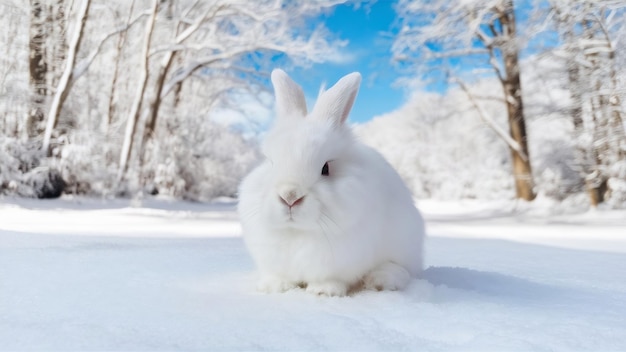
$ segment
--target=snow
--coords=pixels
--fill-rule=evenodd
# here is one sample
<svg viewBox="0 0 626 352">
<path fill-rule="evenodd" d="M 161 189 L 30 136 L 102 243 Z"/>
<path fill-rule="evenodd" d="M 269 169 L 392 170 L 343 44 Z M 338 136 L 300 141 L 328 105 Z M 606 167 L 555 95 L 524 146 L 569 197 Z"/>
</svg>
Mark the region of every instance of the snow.
<svg viewBox="0 0 626 352">
<path fill-rule="evenodd" d="M 52 201 L 5 199 L 0 204 L 0 350 L 15 350 L 437 350 L 518 351 L 591 350 L 626 350 L 626 211 L 604 210 L 581 213 L 552 212 L 542 205 L 504 202 L 452 202 L 418 201 L 427 221 L 426 266 L 424 280 L 416 280 L 403 292 L 360 292 L 345 298 L 318 297 L 299 291 L 270 295 L 255 292 L 255 269 L 243 245 L 232 200 L 209 204 L 147 200 L 140 204 L 119 200 L 64 199 Z"/>
</svg>

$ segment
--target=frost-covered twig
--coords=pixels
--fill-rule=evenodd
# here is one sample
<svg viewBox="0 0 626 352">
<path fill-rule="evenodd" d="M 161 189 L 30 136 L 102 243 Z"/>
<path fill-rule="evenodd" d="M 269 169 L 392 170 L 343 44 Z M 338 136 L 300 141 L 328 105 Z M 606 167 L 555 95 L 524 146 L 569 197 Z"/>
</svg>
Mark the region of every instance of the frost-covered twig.
<svg viewBox="0 0 626 352">
<path fill-rule="evenodd" d="M 478 103 L 465 83 L 461 80 L 457 78 L 452 81 L 456 82 L 466 94 L 469 100 L 473 106 L 476 110 L 483 121 L 487 125 L 513 150 L 523 159 L 521 160 L 528 161 L 528 156 L 524 152 L 519 144 L 505 131 L 493 121 L 493 120 L 487 113 Z"/>
<path fill-rule="evenodd" d="M 72 73 L 72 77 L 73 81 L 74 81 L 81 77 L 88 69 L 109 39 L 113 37 L 117 34 L 119 34 L 128 30 L 143 17 L 148 15 L 150 13 L 146 12 L 141 14 L 136 17 L 131 21 L 125 25 L 111 32 L 104 35 L 98 40 L 98 44 L 96 48 L 84 59 L 77 63 Z"/>
</svg>

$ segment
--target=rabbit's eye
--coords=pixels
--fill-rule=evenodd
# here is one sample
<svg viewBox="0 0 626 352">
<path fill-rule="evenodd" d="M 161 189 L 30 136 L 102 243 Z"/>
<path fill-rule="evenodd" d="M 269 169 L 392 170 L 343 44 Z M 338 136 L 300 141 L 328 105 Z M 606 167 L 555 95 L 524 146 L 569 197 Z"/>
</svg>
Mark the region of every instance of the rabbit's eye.
<svg viewBox="0 0 626 352">
<path fill-rule="evenodd" d="M 329 176 L 329 167 L 328 162 L 326 162 L 323 167 L 321 173 L 321 175 L 325 176 Z"/>
</svg>

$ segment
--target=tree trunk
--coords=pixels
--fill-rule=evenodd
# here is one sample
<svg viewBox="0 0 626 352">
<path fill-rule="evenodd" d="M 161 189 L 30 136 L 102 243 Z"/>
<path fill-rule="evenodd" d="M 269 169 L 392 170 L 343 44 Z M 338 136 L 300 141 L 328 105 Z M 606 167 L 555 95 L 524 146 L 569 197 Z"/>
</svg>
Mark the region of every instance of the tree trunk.
<svg viewBox="0 0 626 352">
<path fill-rule="evenodd" d="M 600 82 L 593 82 L 598 66 L 599 58 L 596 54 L 586 55 L 583 42 L 592 42 L 595 31 L 591 22 L 582 23 L 574 10 L 586 13 L 591 11 L 590 4 L 588 3 L 581 7 L 560 8 L 558 4 L 553 5 L 561 31 L 561 37 L 565 44 L 567 53 L 568 88 L 571 100 L 570 112 L 574 129 L 573 134 L 576 150 L 576 164 L 581 176 L 584 180 L 586 190 L 591 206 L 595 207 L 603 202 L 608 188 L 607 178 L 602 165 L 602 149 L 606 149 L 606 144 L 601 140 L 606 140 L 606 128 L 599 125 L 605 125 L 603 105 L 607 103 L 599 93 L 602 89 Z M 591 109 L 590 117 L 585 120 L 583 106 L 586 102 Z M 589 132 L 592 136 L 591 140 L 587 142 L 585 136 Z M 577 29 L 582 29 L 581 34 L 576 34 Z M 590 65 L 580 65 L 584 61 Z"/>
<path fill-rule="evenodd" d="M 76 61 L 76 57 L 79 50 L 91 2 L 88 0 L 83 0 L 82 6 L 79 10 L 77 17 L 78 23 L 72 36 L 68 51 L 68 56 L 66 62 L 65 69 L 61 78 L 51 105 L 44 135 L 43 145 L 42 149 L 49 154 L 50 150 L 49 147 L 53 129 L 55 128 L 64 103 L 70 91 L 73 79 L 73 71 Z"/>
<path fill-rule="evenodd" d="M 598 170 L 600 166 L 600 161 L 597 156 L 595 151 L 595 147 L 583 144 L 580 140 L 585 133 L 585 123 L 584 125 L 582 102 L 583 104 L 582 85 L 580 74 L 580 69 L 573 58 L 569 60 L 568 67 L 569 90 L 572 103 L 570 111 L 574 128 L 574 137 L 576 141 L 576 146 L 578 165 L 581 174 L 585 181 L 585 186 L 591 205 L 595 207 L 604 201 L 604 197 L 607 187 L 607 179 L 600 179 L 600 173 Z"/>
<path fill-rule="evenodd" d="M 178 108 L 178 107 L 180 104 L 182 97 L 182 82 L 177 82 L 174 88 L 174 108 Z"/>
<path fill-rule="evenodd" d="M 31 106 L 28 113 L 26 125 L 26 132 L 28 137 L 35 137 L 44 131 L 41 125 L 44 119 L 44 108 L 46 97 L 48 92 L 46 79 L 48 68 L 45 52 L 45 26 L 46 16 L 44 10 L 45 8 L 42 0 L 31 0 L 31 13 L 29 31 L 29 82 L 31 87 L 32 97 Z"/>
<path fill-rule="evenodd" d="M 144 134 L 143 143 L 151 138 L 156 126 L 158 115 L 162 101 L 162 94 L 166 78 L 176 55 L 176 51 L 169 51 L 164 58 L 155 82 L 156 90 L 152 101 L 149 107 L 149 115 Z"/>
<path fill-rule="evenodd" d="M 616 94 L 613 94 L 610 99 L 611 113 L 611 118 L 610 125 L 612 132 L 614 136 L 613 137 L 616 141 L 616 146 L 619 160 L 626 160 L 626 127 L 623 122 L 620 97 Z"/>
<path fill-rule="evenodd" d="M 65 14 L 65 0 L 55 0 L 50 5 L 49 10 L 48 31 L 47 35 L 52 37 L 53 46 L 50 49 L 49 61 L 51 64 L 50 70 L 52 73 L 49 84 L 52 87 L 56 87 L 58 84 L 64 70 L 64 65 L 67 55 L 68 46 L 66 38 L 66 24 L 67 22 Z"/>
<path fill-rule="evenodd" d="M 503 0 L 504 9 L 501 13 L 499 19 L 502 26 L 503 34 L 510 39 L 505 43 L 501 47 L 504 64 L 505 77 L 502 83 L 507 107 L 508 119 L 511 137 L 519 144 L 521 153 L 511 148 L 514 179 L 515 181 L 516 197 L 522 199 L 529 201 L 533 200 L 536 196 L 534 192 L 534 184 L 531 166 L 529 157 L 524 158 L 524 156 L 529 156 L 527 141 L 527 136 L 522 95 L 522 90 L 520 77 L 519 56 L 518 47 L 516 41 L 516 27 L 513 4 L 512 0 Z"/>
<path fill-rule="evenodd" d="M 176 52 L 170 50 L 166 55 L 160 68 L 155 82 L 156 88 L 152 101 L 150 101 L 147 110 L 147 120 L 144 127 L 144 131 L 139 142 L 139 153 L 140 183 L 143 187 L 144 178 L 143 171 L 147 150 L 146 145 L 149 140 L 153 138 L 158 116 L 162 101 L 162 93 L 166 78 L 173 61 Z"/>
<path fill-rule="evenodd" d="M 562 24 L 565 28 L 563 32 L 563 38 L 565 42 L 569 47 L 569 54 L 567 62 L 568 82 L 569 80 L 568 89 L 570 94 L 571 102 L 570 113 L 572 118 L 574 139 L 576 140 L 576 149 L 578 169 L 585 182 L 585 186 L 591 205 L 595 207 L 604 201 L 604 193 L 606 190 L 606 181 L 596 180 L 598 173 L 593 171 L 598 168 L 598 160 L 593 154 L 593 147 L 582 143 L 581 139 L 585 133 L 585 126 L 583 116 L 583 84 L 581 76 L 581 69 L 576 60 L 575 37 L 572 26 L 565 19 Z"/>
<path fill-rule="evenodd" d="M 122 57 L 123 48 L 126 42 L 127 30 L 125 30 L 120 33 L 117 44 L 116 49 L 117 50 L 114 71 L 111 85 L 111 89 L 109 97 L 107 113 L 106 117 L 103 122 L 103 129 L 106 133 L 109 127 L 113 121 L 113 118 L 116 112 L 116 107 L 115 100 L 116 90 L 119 73 L 119 68 Z M 131 3 L 126 24 L 127 29 L 130 24 L 131 18 L 134 8 L 135 0 L 133 0 Z"/>
<path fill-rule="evenodd" d="M 156 124 L 163 97 L 163 91 L 166 78 L 177 56 L 177 51 L 168 51 L 163 58 L 155 83 L 156 87 L 154 96 L 149 108 L 149 115 L 142 141 L 142 147 L 145 142 L 152 137 Z M 212 9 L 215 15 L 222 6 L 213 9 L 213 6 L 209 6 L 204 14 L 198 17 L 195 22 L 183 31 L 182 28 L 182 23 L 179 23 L 176 29 L 176 36 L 174 42 L 177 45 L 183 42 L 198 29 Z M 173 18 L 173 1 L 168 1 L 167 14 L 168 19 Z M 191 10 L 192 6 L 187 11 Z"/>
<path fill-rule="evenodd" d="M 611 93 L 609 101 L 611 111 L 610 112 L 611 117 L 610 124 L 611 128 L 616 136 L 618 153 L 619 153 L 619 159 L 622 160 L 626 159 L 626 124 L 625 126 L 623 117 L 624 113 L 620 96 L 618 93 L 618 88 L 617 71 L 615 68 L 615 49 L 612 47 L 611 38 L 606 38 L 608 44 L 611 45 L 611 50 L 609 55 L 610 65 L 610 69 L 609 76 L 610 74 Z"/>
<path fill-rule="evenodd" d="M 592 179 L 593 180 L 586 180 L 585 183 L 591 206 L 596 207 L 605 201 L 605 195 L 607 191 L 608 187 L 607 186 L 608 184 L 606 179 L 600 180 L 600 182 L 596 182 Z"/>
<path fill-rule="evenodd" d="M 151 14 L 146 24 L 145 39 L 142 54 L 143 59 L 142 64 L 140 81 L 138 86 L 136 95 L 128 118 L 124 140 L 120 157 L 120 164 L 118 174 L 118 183 L 122 180 L 128 168 L 128 164 L 133 144 L 136 127 L 140 116 L 143 97 L 145 93 L 149 75 L 149 55 L 150 47 L 158 10 L 158 5 L 160 0 L 153 0 Z"/>
</svg>

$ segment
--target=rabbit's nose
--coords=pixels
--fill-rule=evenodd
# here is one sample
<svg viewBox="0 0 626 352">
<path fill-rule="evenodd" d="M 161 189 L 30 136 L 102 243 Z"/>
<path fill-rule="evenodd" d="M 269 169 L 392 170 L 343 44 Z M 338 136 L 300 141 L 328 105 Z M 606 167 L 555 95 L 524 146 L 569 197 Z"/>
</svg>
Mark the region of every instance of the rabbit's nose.
<svg viewBox="0 0 626 352">
<path fill-rule="evenodd" d="M 304 196 L 294 199 L 296 197 L 284 199 L 281 195 L 280 197 L 281 201 L 290 208 L 299 204 L 303 201 L 304 197 Z"/>
<path fill-rule="evenodd" d="M 279 197 L 282 202 L 287 206 L 290 208 L 299 204 L 303 201 L 304 197 L 299 194 L 295 188 L 290 187 L 288 188 L 284 188 L 279 190 Z"/>
</svg>

